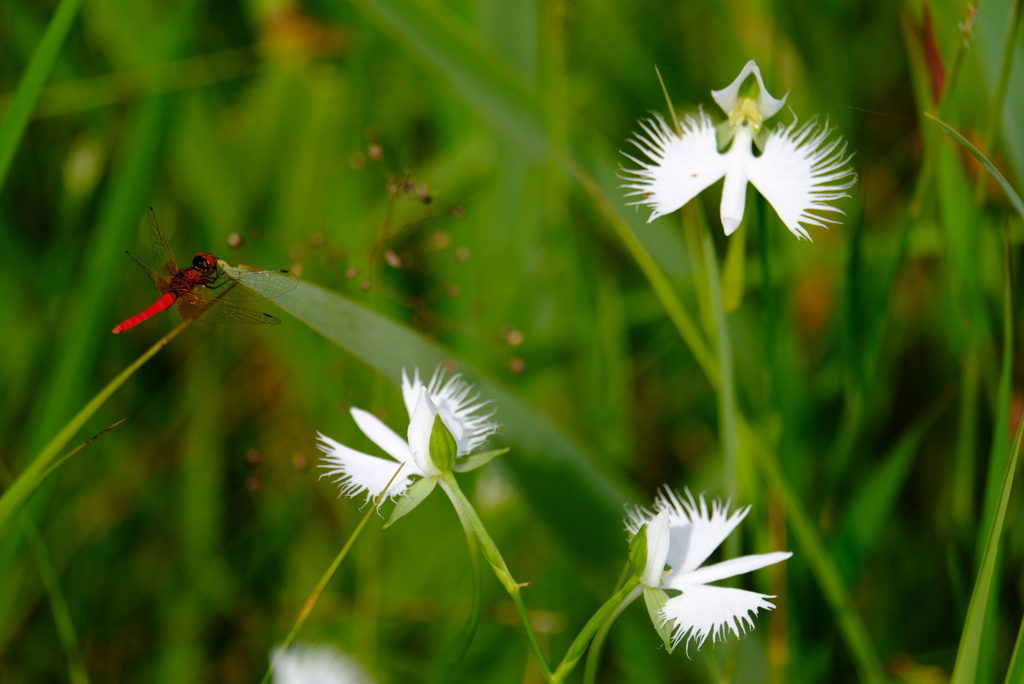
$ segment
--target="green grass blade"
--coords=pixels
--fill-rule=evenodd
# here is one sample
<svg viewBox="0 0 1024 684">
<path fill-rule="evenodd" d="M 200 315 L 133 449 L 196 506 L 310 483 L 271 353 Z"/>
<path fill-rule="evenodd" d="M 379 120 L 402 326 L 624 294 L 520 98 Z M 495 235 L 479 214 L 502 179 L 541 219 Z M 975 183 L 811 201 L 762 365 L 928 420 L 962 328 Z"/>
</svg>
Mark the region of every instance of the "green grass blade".
<svg viewBox="0 0 1024 684">
<path fill-rule="evenodd" d="M 35 523 L 29 515 L 20 520 L 21 528 L 36 557 L 36 565 L 40 580 L 47 594 L 59 638 L 68 660 L 68 676 L 71 684 L 89 684 L 89 677 L 83 660 L 73 619 L 60 584 L 59 577 L 46 543 Z M 12 478 L 6 468 L 0 462 L 0 479 L 6 487 L 10 485 Z M 73 451 L 72 455 L 116 426 L 111 426 Z"/>
<path fill-rule="evenodd" d="M 43 37 L 18 85 L 9 109 L 0 126 L 0 188 L 2 188 L 16 151 L 20 143 L 44 85 L 49 77 L 74 20 L 83 0 L 62 0 L 49 24 Z"/>
<path fill-rule="evenodd" d="M 948 124 L 925 111 L 925 115 L 934 121 L 952 138 L 961 145 L 977 159 L 996 180 L 1019 215 L 1024 219 L 1024 202 L 1002 174 L 998 170 L 973 144 Z"/>
<path fill-rule="evenodd" d="M 1024 684 L 1024 620 L 1022 620 L 1006 677 L 1005 684 Z"/>
<path fill-rule="evenodd" d="M 568 549 L 602 567 L 617 566 L 624 551 L 615 530 L 621 529 L 622 504 L 637 499 L 594 465 L 595 461 L 528 404 L 461 360 L 455 358 L 461 371 L 470 377 L 483 397 L 495 400 L 502 426 L 501 442 L 512 448 L 505 460 L 519 489 L 538 513 L 557 531 Z M 303 282 L 295 290 L 275 300 L 282 308 L 395 383 L 400 377 L 403 368 L 431 372 L 437 365 L 454 358 L 434 342 L 378 313 L 353 302 L 335 292 Z"/>
<path fill-rule="evenodd" d="M 849 582 L 854 578 L 866 558 L 874 548 L 892 515 L 899 495 L 926 433 L 949 404 L 952 395 L 946 393 L 933 403 L 931 407 L 911 425 L 897 443 L 884 457 L 881 463 L 864 483 L 847 507 L 842 521 L 830 544 L 833 554 L 845 580 Z"/>
<path fill-rule="evenodd" d="M 831 609 L 857 668 L 860 680 L 867 683 L 879 684 L 885 680 L 881 661 L 865 625 L 855 607 L 835 561 L 830 554 L 816 527 L 786 477 L 777 459 L 766 450 L 747 425 L 740 423 L 743 441 L 763 472 L 770 488 L 782 499 L 795 537 Z"/>
<path fill-rule="evenodd" d="M 51 465 L 59 453 L 82 427 L 85 423 L 132 374 L 174 338 L 188 323 L 181 324 L 162 338 L 110 382 L 98 393 L 48 442 L 0 499 L 0 538 L 4 535 L 17 514 L 45 480 Z"/>
<path fill-rule="evenodd" d="M 958 649 L 951 684 L 969 684 L 975 681 L 982 645 L 982 635 L 996 571 L 996 566 L 1002 530 L 1019 454 L 1022 434 L 1024 430 L 1024 421 L 1020 422 L 1013 445 L 1010 450 L 1010 456 L 1003 475 L 998 506 L 995 517 L 988 532 L 983 559 L 973 591 L 964 628 Z"/>
</svg>

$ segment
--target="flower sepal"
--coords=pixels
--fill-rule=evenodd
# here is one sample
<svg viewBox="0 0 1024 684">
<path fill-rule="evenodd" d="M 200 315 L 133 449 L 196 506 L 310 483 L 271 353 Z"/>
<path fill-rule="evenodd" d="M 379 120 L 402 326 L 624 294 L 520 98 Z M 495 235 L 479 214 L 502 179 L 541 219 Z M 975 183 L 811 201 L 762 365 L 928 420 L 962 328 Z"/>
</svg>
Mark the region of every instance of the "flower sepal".
<svg viewBox="0 0 1024 684">
<path fill-rule="evenodd" d="M 408 487 L 405 493 L 397 499 L 395 507 L 388 521 L 384 526 L 384 528 L 390 527 L 399 519 L 417 507 L 433 490 L 437 484 L 438 480 L 438 475 L 433 477 L 425 477 L 418 480 Z"/>
<path fill-rule="evenodd" d="M 646 605 L 654 627 L 662 640 L 669 655 L 673 650 L 673 625 L 664 615 L 664 607 L 669 598 L 666 592 L 659 588 L 644 587 L 643 593 Z"/>
<path fill-rule="evenodd" d="M 670 533 L 668 512 L 661 512 L 653 517 L 650 521 L 641 526 L 629 543 L 629 559 L 634 573 L 645 587 L 657 588 L 661 585 L 670 545 Z"/>
<path fill-rule="evenodd" d="M 429 443 L 430 458 L 435 467 L 443 474 L 451 472 L 457 457 L 457 442 L 439 414 L 434 417 Z"/>
<path fill-rule="evenodd" d="M 511 449 L 507 447 L 501 449 L 493 450 L 469 456 L 457 461 L 453 468 L 454 472 L 468 472 L 481 467 L 495 458 L 508 452 Z"/>
</svg>

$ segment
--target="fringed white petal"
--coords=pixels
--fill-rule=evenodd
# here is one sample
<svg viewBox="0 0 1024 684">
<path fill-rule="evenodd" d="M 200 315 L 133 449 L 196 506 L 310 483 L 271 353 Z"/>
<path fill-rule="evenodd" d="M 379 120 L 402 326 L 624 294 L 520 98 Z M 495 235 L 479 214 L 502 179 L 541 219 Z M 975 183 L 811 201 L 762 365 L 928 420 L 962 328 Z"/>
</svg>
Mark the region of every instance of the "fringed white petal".
<svg viewBox="0 0 1024 684">
<path fill-rule="evenodd" d="M 411 419 L 422 388 L 425 388 L 456 441 L 459 456 L 470 454 L 485 442 L 488 437 L 498 431 L 500 426 L 491 420 L 496 410 L 486 413 L 477 413 L 482 409 L 489 405 L 492 401 L 480 401 L 480 393 L 474 393 L 474 386 L 463 380 L 461 374 L 455 374 L 446 380 L 442 367 L 438 365 L 428 385 L 421 381 L 418 369 L 415 370 L 412 382 L 403 368 L 402 383 L 403 398 Z"/>
<path fill-rule="evenodd" d="M 770 133 L 762 155 L 751 160 L 748 166 L 749 180 L 773 207 L 789 230 L 799 238 L 811 239 L 803 225 L 825 227 L 839 221 L 813 212 L 843 212 L 827 203 L 850 195 L 844 192 L 855 183 L 857 178 L 848 164 L 852 156 L 846 153 L 847 146 L 840 136 L 827 143 L 830 130 L 827 123 L 820 128 L 813 119 L 798 128 L 796 120 L 788 126 L 781 125 Z"/>
<path fill-rule="evenodd" d="M 349 410 L 357 425 L 363 433 L 386 453 L 400 463 L 411 459 L 411 452 L 407 442 L 385 424 L 372 414 L 361 409 L 353 407 Z"/>
<path fill-rule="evenodd" d="M 655 507 L 657 511 L 670 510 L 671 545 L 667 562 L 673 569 L 673 574 L 691 572 L 704 562 L 746 516 L 751 507 L 737 510 L 730 517 L 727 504 L 723 505 L 720 500 L 713 501 L 710 514 L 703 493 L 696 502 L 688 489 L 683 499 L 666 487 L 657 497 Z"/>
<path fill-rule="evenodd" d="M 729 629 L 738 637 L 754 627 L 751 615 L 756 616 L 760 609 L 772 610 L 775 606 L 766 600 L 775 597 L 738 589 L 703 585 L 694 585 L 681 588 L 682 594 L 668 599 L 662 610 L 662 617 L 673 625 L 672 639 L 673 648 L 685 639 L 688 645 L 690 640 L 696 641 L 698 650 L 706 640 L 710 636 L 713 642 L 725 638 Z"/>
<path fill-rule="evenodd" d="M 271 657 L 274 684 L 371 684 L 372 680 L 365 670 L 355 659 L 345 655 L 328 646 L 296 644 L 286 649 L 275 648 Z"/>
<path fill-rule="evenodd" d="M 326 454 L 320 467 L 325 470 L 321 477 L 329 476 L 341 487 L 341 494 L 351 497 L 365 491 L 368 500 L 380 494 L 388 484 L 401 462 L 376 457 L 354 450 L 318 432 L 319 441 L 318 448 Z M 409 484 L 410 477 L 423 476 L 423 472 L 412 460 L 408 460 L 385 494 L 392 499 L 404 493 Z"/>
<path fill-rule="evenodd" d="M 631 141 L 649 161 L 642 161 L 628 154 L 622 153 L 641 168 L 635 169 L 623 169 L 623 178 L 629 182 L 621 187 L 631 190 L 626 196 L 638 196 L 642 198 L 630 204 L 647 206 L 653 210 L 648 222 L 679 209 L 702 191 L 722 177 L 727 169 L 727 160 L 718 152 L 715 128 L 710 118 L 701 110 L 696 118 L 689 116 L 680 121 L 682 135 L 677 134 L 660 115 L 640 123 L 643 132 L 637 134 Z"/>
<path fill-rule="evenodd" d="M 686 585 L 706 584 L 746 573 L 784 561 L 792 556 L 792 552 L 771 552 L 773 553 L 749 555 L 732 559 L 684 573 L 673 573 L 664 580 L 665 587 L 676 589 L 683 589 Z"/>
</svg>

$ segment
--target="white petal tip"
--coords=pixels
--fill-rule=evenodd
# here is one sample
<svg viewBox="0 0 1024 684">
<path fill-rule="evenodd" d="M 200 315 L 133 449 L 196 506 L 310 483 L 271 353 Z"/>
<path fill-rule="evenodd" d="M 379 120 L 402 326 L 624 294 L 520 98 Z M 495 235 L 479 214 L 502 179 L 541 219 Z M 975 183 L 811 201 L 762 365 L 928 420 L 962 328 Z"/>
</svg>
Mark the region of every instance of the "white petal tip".
<svg viewBox="0 0 1024 684">
<path fill-rule="evenodd" d="M 722 217 L 722 222 L 726 236 L 732 235 L 738 228 L 741 222 L 741 220 L 733 218 Z"/>
</svg>

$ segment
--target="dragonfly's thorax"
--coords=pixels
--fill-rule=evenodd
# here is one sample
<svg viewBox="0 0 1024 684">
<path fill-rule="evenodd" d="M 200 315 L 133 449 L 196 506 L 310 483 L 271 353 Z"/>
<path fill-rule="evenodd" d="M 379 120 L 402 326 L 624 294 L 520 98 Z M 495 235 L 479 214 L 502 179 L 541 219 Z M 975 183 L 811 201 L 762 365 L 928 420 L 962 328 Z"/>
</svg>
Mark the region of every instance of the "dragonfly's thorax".
<svg viewBox="0 0 1024 684">
<path fill-rule="evenodd" d="M 214 284 L 220 274 L 217 268 L 215 258 L 208 254 L 199 254 L 194 257 L 191 267 L 179 270 L 171 280 L 170 290 L 180 296 L 198 286 L 210 286 Z"/>
</svg>

